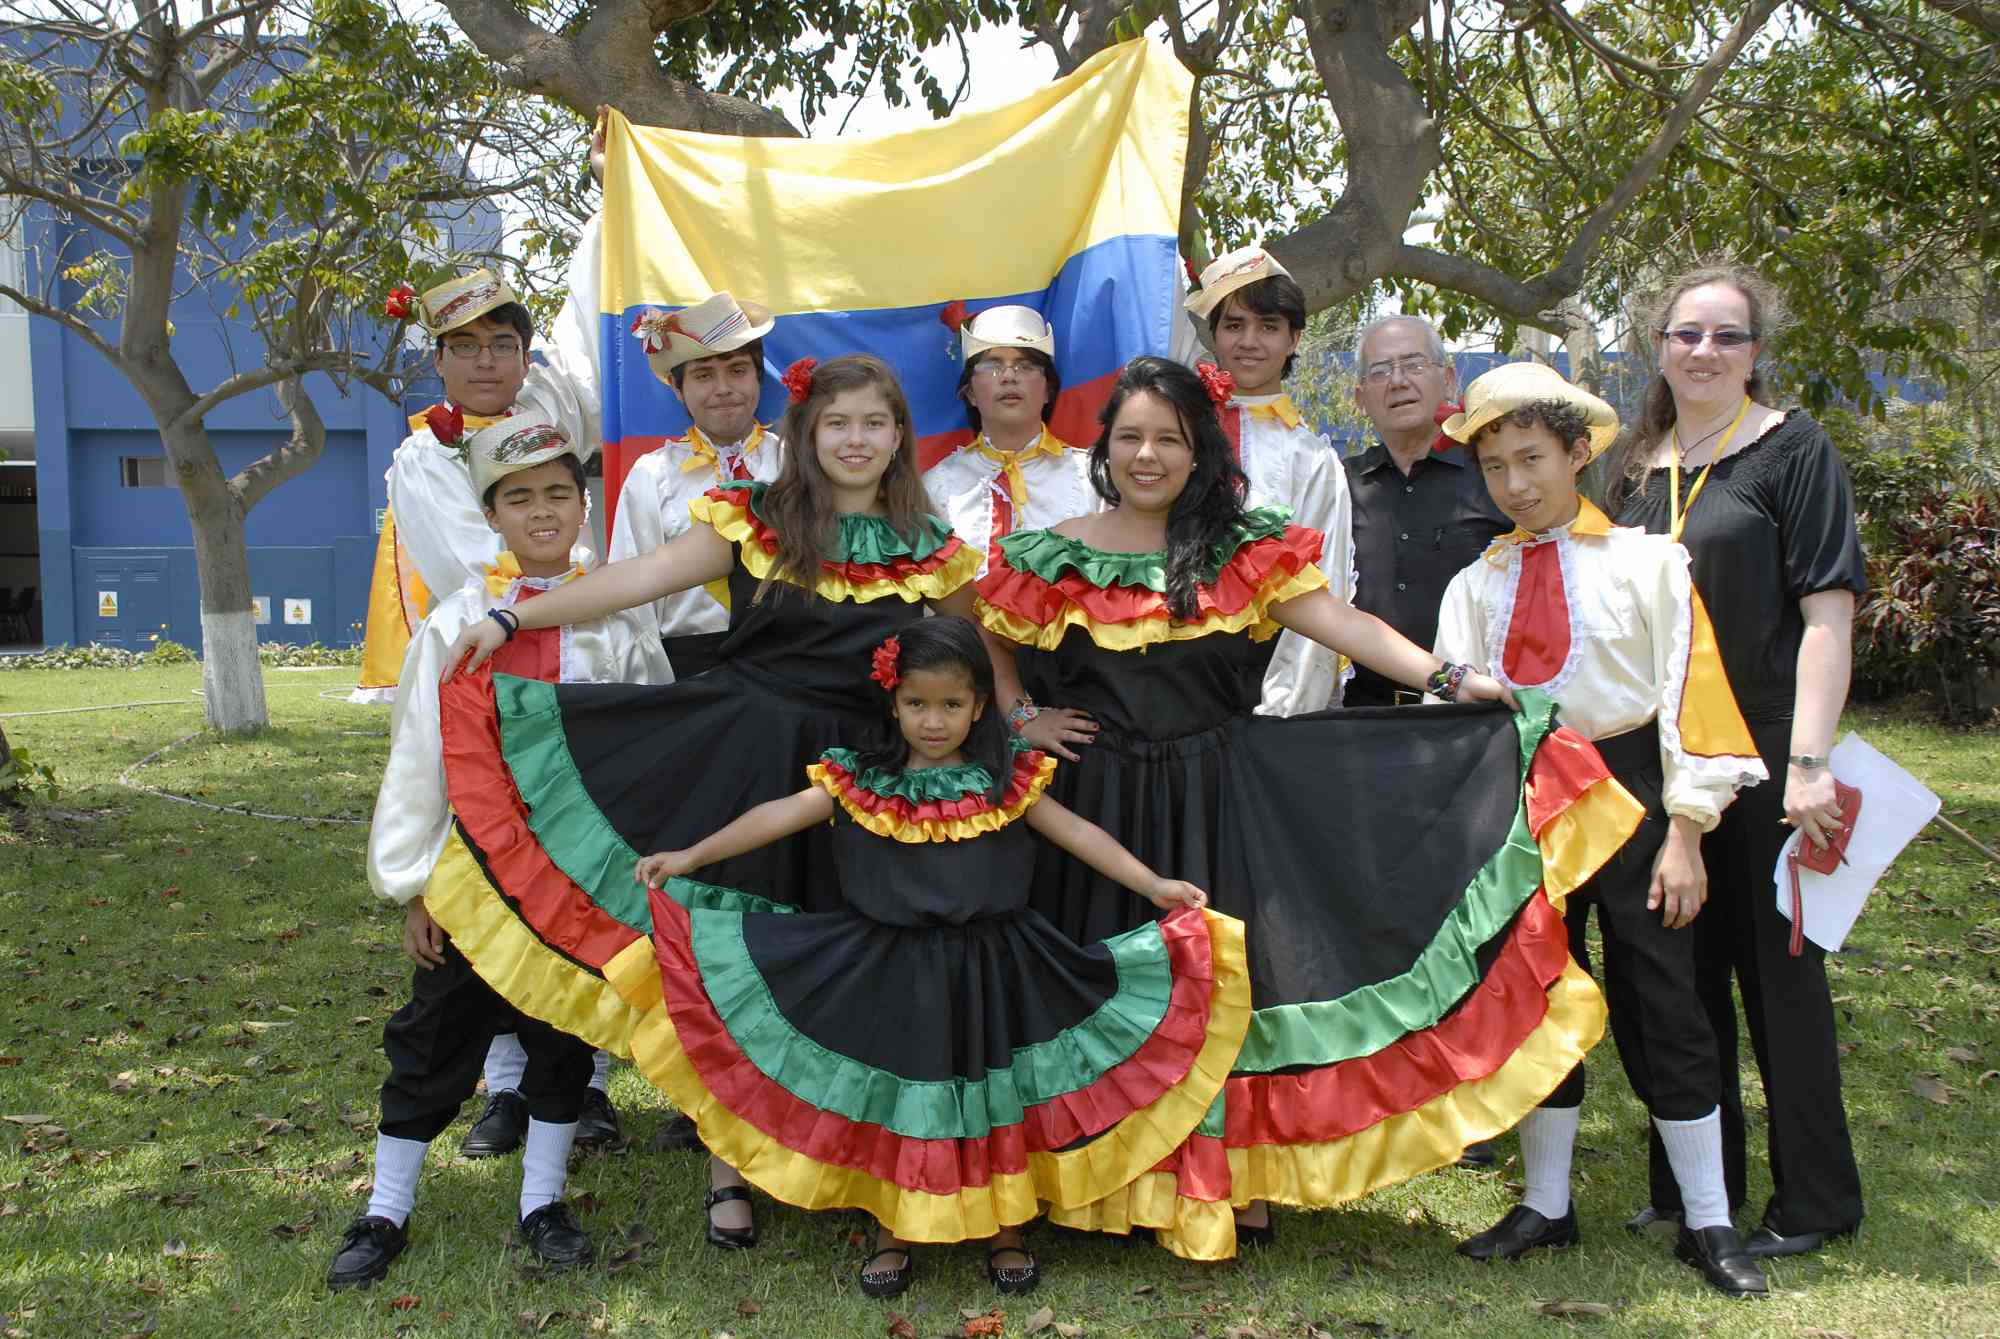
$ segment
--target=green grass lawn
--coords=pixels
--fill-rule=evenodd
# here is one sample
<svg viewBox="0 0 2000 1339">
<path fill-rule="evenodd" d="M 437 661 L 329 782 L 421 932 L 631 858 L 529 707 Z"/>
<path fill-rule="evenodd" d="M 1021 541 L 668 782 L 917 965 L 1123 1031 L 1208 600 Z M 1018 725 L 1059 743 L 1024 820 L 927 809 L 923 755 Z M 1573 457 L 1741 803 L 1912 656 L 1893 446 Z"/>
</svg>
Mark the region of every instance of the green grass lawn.
<svg viewBox="0 0 2000 1339">
<path fill-rule="evenodd" d="M 511 1242 L 519 1159 L 454 1160 L 463 1121 L 437 1141 L 420 1195 L 410 1251 L 374 1291 L 328 1296 L 321 1277 L 342 1228 L 365 1202 L 384 1020 L 406 995 L 398 913 L 374 900 L 363 879 L 365 826 L 271 821 L 191 807 L 120 786 L 126 769 L 201 728 L 198 668 L 0 673 L 0 714 L 166 700 L 161 706 L 0 719 L 10 739 L 56 767 L 64 792 L 0 827 L 0 1335 L 377 1336 L 616 1335 L 883 1336 L 899 1311 L 923 1339 L 960 1332 L 962 1310 L 995 1306 L 976 1247 L 923 1250 L 914 1291 L 886 1306 L 854 1291 L 863 1220 L 759 1205 L 765 1243 L 755 1252 L 717 1253 L 701 1240 L 701 1159 L 648 1148 L 671 1113 L 634 1070 L 614 1072 L 631 1147 L 579 1161 L 571 1183 L 601 1262 L 583 1275 L 536 1278 Z M 1005 1334 L 1023 1335 L 1043 1306 L 1087 1336 L 1538 1335 L 1579 1331 L 1662 1336 L 1995 1335 L 2000 1327 L 2000 871 L 1934 828 L 1892 869 L 1832 975 L 1846 1025 L 1848 1105 L 1861 1153 L 1870 1213 L 1859 1240 L 1772 1270 L 1772 1299 L 1731 1303 L 1670 1257 L 1670 1238 L 1631 1239 L 1617 1226 L 1645 1197 L 1643 1119 L 1607 1046 L 1595 1065 L 1577 1167 L 1584 1246 L 1551 1258 L 1489 1269 L 1456 1258 L 1451 1245 L 1511 1205 L 1515 1170 L 1437 1173 L 1336 1212 L 1280 1212 L 1278 1245 L 1223 1267 L 1182 1264 L 1154 1247 L 1040 1231 L 1034 1238 L 1048 1275 L 1041 1293 L 1006 1302 Z M 366 819 L 386 748 L 387 712 L 322 697 L 355 681 L 348 670 L 266 673 L 274 730 L 246 743 L 195 739 L 160 754 L 130 779 L 221 806 L 323 819 Z M 1865 711 L 1851 722 L 1942 794 L 1948 815 L 1992 841 L 2000 831 L 2000 735 L 1943 730 L 1892 712 Z M 1552 1318 L 1536 1310 L 1551 1298 L 1603 1303 L 1610 1317 Z M 1754 1071 L 1745 1072 L 1758 1139 L 1763 1120 Z M 1752 1209 L 1769 1191 L 1758 1167 Z"/>
</svg>

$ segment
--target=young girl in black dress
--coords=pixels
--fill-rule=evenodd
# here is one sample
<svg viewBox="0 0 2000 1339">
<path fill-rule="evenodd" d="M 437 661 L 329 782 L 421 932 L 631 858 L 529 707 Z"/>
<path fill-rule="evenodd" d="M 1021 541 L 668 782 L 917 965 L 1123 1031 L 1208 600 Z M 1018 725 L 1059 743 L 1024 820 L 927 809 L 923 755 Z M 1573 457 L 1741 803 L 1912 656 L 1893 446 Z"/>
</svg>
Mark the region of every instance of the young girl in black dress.
<svg viewBox="0 0 2000 1339">
<path fill-rule="evenodd" d="M 994 705 L 992 665 L 972 624 L 948 615 L 910 623 L 873 654 L 885 728 L 872 750 L 826 749 L 803 791 L 759 805 L 691 847 L 644 856 L 634 874 L 651 898 L 661 997 L 633 1039 L 635 1062 L 695 1120 L 705 1143 L 761 1189 L 804 1208 L 862 1207 L 882 1225 L 858 1284 L 870 1297 L 899 1294 L 915 1274 L 911 1243 L 988 1239 L 988 1276 L 1003 1294 L 1030 1291 L 1040 1276 L 1017 1231 L 1047 1203 L 1083 1204 L 1144 1174 L 1203 1118 L 1225 1077 L 1248 1016 L 1240 925 L 1206 912 L 1202 889 L 1157 875 L 1100 828 L 1043 795 L 1056 763 L 1011 735 Z M 1171 914 L 1089 948 L 1070 942 L 1026 904 L 1035 848 L 1029 829 Z M 808 915 L 681 876 L 830 820 L 842 911 Z"/>
</svg>

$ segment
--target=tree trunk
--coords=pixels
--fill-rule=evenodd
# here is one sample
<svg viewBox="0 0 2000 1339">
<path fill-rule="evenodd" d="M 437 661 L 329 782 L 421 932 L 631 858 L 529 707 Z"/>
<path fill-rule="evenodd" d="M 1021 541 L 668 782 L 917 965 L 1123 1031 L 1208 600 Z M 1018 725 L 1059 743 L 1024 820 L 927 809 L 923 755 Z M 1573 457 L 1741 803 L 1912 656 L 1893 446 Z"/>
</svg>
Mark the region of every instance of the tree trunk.
<svg viewBox="0 0 2000 1339">
<path fill-rule="evenodd" d="M 208 727 L 221 733 L 244 734 L 260 731 L 269 723 L 258 655 L 255 617 L 251 605 L 244 514 L 236 494 L 222 475 L 204 428 L 178 429 L 167 437 L 168 453 L 174 461 L 192 527 L 201 601 L 203 686 Z"/>
</svg>

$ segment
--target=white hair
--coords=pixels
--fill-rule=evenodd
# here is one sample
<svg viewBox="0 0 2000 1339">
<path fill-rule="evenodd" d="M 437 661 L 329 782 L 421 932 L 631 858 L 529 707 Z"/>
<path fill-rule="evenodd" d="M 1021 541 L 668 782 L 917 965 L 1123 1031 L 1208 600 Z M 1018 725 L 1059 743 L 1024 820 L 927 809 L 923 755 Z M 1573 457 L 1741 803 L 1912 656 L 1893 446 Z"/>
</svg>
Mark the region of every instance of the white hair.
<svg viewBox="0 0 2000 1339">
<path fill-rule="evenodd" d="M 1425 332 L 1429 346 L 1429 357 L 1441 367 L 1450 366 L 1442 339 L 1436 328 L 1427 320 L 1418 316 L 1406 314 L 1392 314 L 1372 320 L 1361 328 L 1355 344 L 1355 365 L 1357 374 L 1365 370 L 1363 359 L 1366 345 L 1372 336 L 1389 326 L 1399 323 L 1415 324 Z"/>
</svg>

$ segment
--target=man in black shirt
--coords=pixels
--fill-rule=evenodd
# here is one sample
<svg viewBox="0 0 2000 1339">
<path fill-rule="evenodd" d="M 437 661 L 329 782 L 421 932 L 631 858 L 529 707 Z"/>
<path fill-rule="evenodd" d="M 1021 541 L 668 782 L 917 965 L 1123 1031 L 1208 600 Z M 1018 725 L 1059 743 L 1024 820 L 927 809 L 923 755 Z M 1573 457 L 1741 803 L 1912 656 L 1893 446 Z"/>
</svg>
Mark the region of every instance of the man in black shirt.
<svg viewBox="0 0 2000 1339">
<path fill-rule="evenodd" d="M 1358 342 L 1356 400 L 1378 433 L 1378 442 L 1360 455 L 1347 458 L 1358 578 L 1354 605 L 1379 617 L 1418 646 L 1429 648 L 1435 640 L 1440 602 L 1450 579 L 1512 525 L 1494 507 L 1475 466 L 1461 449 L 1432 454 L 1438 406 L 1453 397 L 1455 378 L 1436 330 L 1426 321 L 1413 316 L 1391 316 L 1366 325 Z M 1343 699 L 1346 707 L 1394 705 L 1398 685 L 1359 665 Z"/>
</svg>

